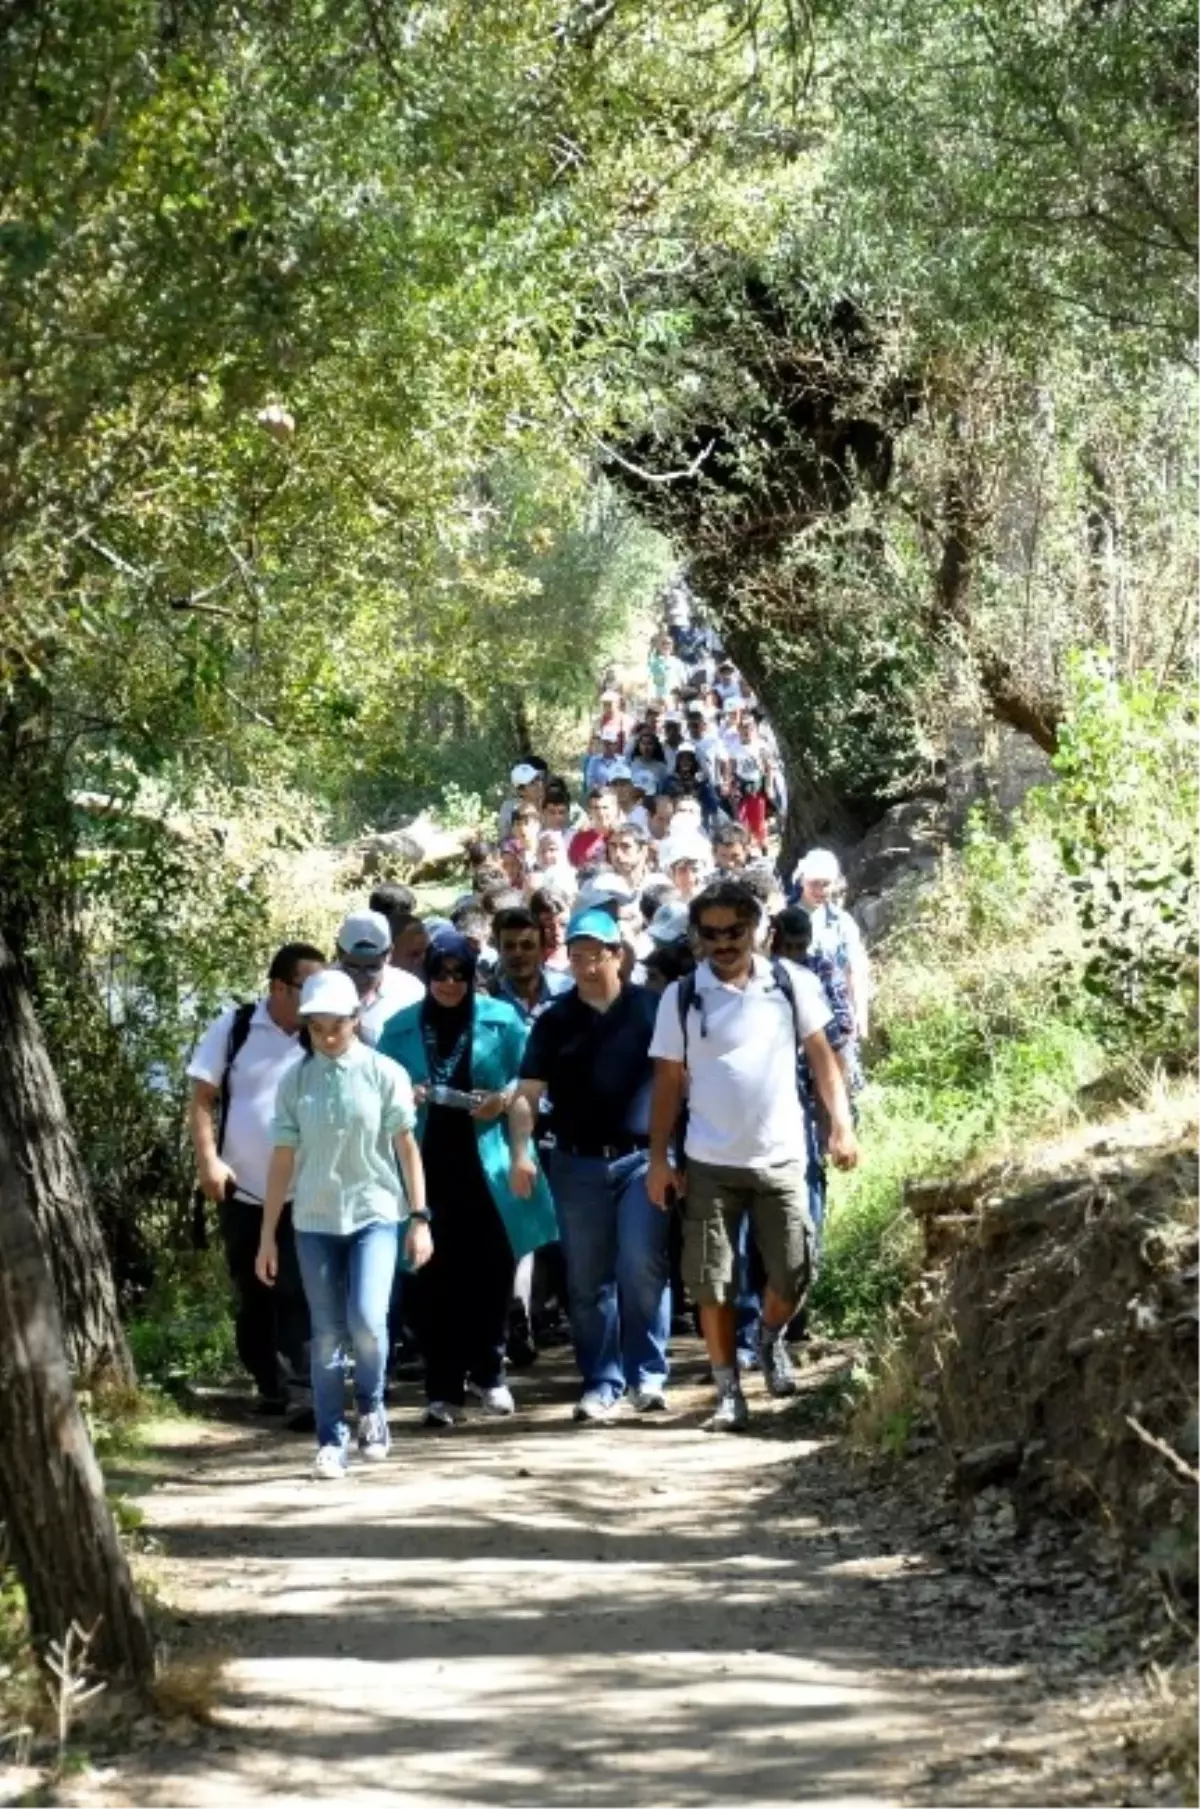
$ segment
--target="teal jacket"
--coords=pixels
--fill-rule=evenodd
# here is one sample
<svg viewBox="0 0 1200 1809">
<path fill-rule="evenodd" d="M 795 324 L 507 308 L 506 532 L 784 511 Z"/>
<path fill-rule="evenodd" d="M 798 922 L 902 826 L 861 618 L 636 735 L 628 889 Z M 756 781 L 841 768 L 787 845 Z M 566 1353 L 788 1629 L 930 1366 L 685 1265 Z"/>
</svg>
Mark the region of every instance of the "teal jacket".
<svg viewBox="0 0 1200 1809">
<path fill-rule="evenodd" d="M 527 1201 L 512 1193 L 508 1181 L 510 1154 L 505 1118 L 489 1122 L 466 1119 L 476 1133 L 482 1170 L 516 1258 L 558 1238 L 558 1230 L 553 1200 L 544 1176 L 539 1172 L 532 1196 Z M 471 1055 L 471 1087 L 499 1092 L 517 1079 L 529 1029 L 513 1006 L 477 993 L 475 998 Z M 403 1009 L 387 1020 L 379 1036 L 378 1051 L 403 1065 L 415 1086 L 428 1082 L 428 1067 L 421 1027 L 421 1003 Z M 427 1112 L 419 1110 L 416 1131 L 418 1142 L 423 1138 Z M 429 1201 L 436 1245 L 437 1200 Z"/>
</svg>

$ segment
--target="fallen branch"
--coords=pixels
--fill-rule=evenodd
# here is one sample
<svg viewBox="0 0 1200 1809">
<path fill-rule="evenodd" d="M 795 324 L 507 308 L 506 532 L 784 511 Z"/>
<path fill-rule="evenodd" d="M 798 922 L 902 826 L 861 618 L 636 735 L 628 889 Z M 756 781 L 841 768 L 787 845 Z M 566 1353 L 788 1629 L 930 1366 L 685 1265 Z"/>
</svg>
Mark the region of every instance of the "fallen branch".
<svg viewBox="0 0 1200 1809">
<path fill-rule="evenodd" d="M 1200 1472 L 1188 1463 L 1164 1440 L 1150 1432 L 1133 1415 L 1125 1414 L 1126 1423 L 1139 1439 L 1162 1456 L 1183 1479 L 1194 1485 L 1200 1485 Z"/>
</svg>

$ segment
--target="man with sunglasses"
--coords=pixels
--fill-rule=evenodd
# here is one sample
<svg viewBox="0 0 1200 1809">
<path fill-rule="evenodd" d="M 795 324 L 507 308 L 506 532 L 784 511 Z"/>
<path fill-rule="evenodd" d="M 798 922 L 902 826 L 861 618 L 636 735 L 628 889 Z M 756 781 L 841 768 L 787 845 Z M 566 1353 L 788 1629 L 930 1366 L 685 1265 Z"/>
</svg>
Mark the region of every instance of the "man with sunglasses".
<svg viewBox="0 0 1200 1809">
<path fill-rule="evenodd" d="M 767 1278 L 762 1314 L 761 1361 L 768 1392 L 779 1397 L 795 1392 L 795 1377 L 782 1335 L 808 1289 L 812 1266 L 812 1229 L 808 1206 L 805 1117 L 796 1072 L 802 1052 L 830 1122 L 829 1155 L 837 1167 L 853 1167 L 859 1156 L 841 1071 L 824 1032 L 831 1015 L 815 975 L 788 962 L 772 961 L 754 952 L 761 907 L 750 887 L 728 876 L 710 884 L 688 907 L 692 934 L 702 959 L 694 977 L 671 984 L 661 1000 L 650 1052 L 655 1064 L 647 1191 L 661 1209 L 682 1196 L 684 1213 L 683 1278 L 699 1314 L 718 1391 L 713 1429 L 739 1431 L 749 1421 L 736 1361 L 736 1239 L 742 1215 L 748 1212 Z M 687 1089 L 686 1174 L 672 1162 L 670 1151 Z"/>
<path fill-rule="evenodd" d="M 423 1000 L 425 993 L 424 983 L 413 974 L 391 964 L 393 933 L 388 918 L 378 911 L 369 910 L 350 914 L 342 924 L 337 937 L 337 964 L 353 981 L 361 1003 L 357 1034 L 371 1047 L 377 1043 L 384 1024 L 398 1011 Z"/>
</svg>

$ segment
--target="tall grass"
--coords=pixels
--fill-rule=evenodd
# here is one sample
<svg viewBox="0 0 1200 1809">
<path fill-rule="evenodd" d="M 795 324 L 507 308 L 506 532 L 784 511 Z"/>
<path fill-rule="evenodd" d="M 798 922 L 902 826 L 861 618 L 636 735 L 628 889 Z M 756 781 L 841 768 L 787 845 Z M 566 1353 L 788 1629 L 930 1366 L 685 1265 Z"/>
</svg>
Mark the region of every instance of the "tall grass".
<svg viewBox="0 0 1200 1809">
<path fill-rule="evenodd" d="M 1077 1092 L 1101 1072 L 1106 1062 L 1093 1005 L 1082 992 L 1062 983 L 1073 962 L 1062 925 L 1070 921 L 1053 847 L 1041 831 L 1036 799 L 1008 837 L 996 834 L 980 819 L 971 824 L 962 853 L 947 853 L 936 880 L 878 952 L 876 1023 L 869 1055 L 870 1083 L 861 1100 L 862 1163 L 850 1176 L 833 1176 L 821 1268 L 812 1309 L 826 1330 L 849 1335 L 876 1331 L 917 1270 L 920 1239 L 902 1198 L 906 1181 L 953 1174 L 986 1149 L 1012 1144 L 1078 1116 Z"/>
</svg>

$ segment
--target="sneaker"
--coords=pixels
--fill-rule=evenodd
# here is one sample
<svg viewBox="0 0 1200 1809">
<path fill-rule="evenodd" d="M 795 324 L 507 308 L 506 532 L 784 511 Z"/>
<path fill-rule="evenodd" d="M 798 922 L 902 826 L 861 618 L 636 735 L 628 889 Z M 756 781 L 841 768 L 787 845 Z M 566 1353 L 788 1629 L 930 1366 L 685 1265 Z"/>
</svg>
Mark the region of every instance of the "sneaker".
<svg viewBox="0 0 1200 1809">
<path fill-rule="evenodd" d="M 739 1372 L 745 1373 L 757 1370 L 760 1362 L 758 1350 L 748 1346 L 738 1346 L 736 1352 L 736 1362 Z"/>
<path fill-rule="evenodd" d="M 515 1412 L 515 1401 L 511 1391 L 505 1383 L 485 1388 L 468 1381 L 467 1392 L 477 1400 L 485 1413 L 499 1417 L 507 1417 Z"/>
<path fill-rule="evenodd" d="M 737 1432 L 745 1429 L 749 1423 L 749 1408 L 740 1387 L 726 1388 L 719 1393 L 714 1413 L 706 1423 L 707 1429 L 714 1431 Z"/>
<path fill-rule="evenodd" d="M 764 1379 L 767 1391 L 772 1397 L 781 1398 L 796 1395 L 798 1388 L 797 1377 L 783 1336 L 778 1336 L 764 1346 L 762 1357 Z"/>
<path fill-rule="evenodd" d="M 390 1433 L 384 1409 L 380 1408 L 360 1416 L 357 1435 L 358 1449 L 364 1461 L 371 1463 L 380 1463 L 386 1459 L 390 1445 Z"/>
<path fill-rule="evenodd" d="M 664 1413 L 669 1410 L 662 1387 L 644 1386 L 637 1390 L 634 1396 L 634 1407 L 639 1414 Z"/>
<path fill-rule="evenodd" d="M 428 1402 L 421 1421 L 422 1426 L 429 1429 L 447 1429 L 457 1425 L 461 1411 L 449 1403 L 437 1400 Z"/>
<path fill-rule="evenodd" d="M 604 1423 L 612 1419 L 618 1404 L 618 1398 L 602 1390 L 594 1389 L 585 1392 L 573 1409 L 573 1420 L 580 1423 Z"/>
<path fill-rule="evenodd" d="M 347 1461 L 345 1448 L 340 1445 L 324 1445 L 319 1448 L 313 1467 L 312 1476 L 319 1480 L 335 1480 L 343 1478 L 347 1471 Z"/>
</svg>

